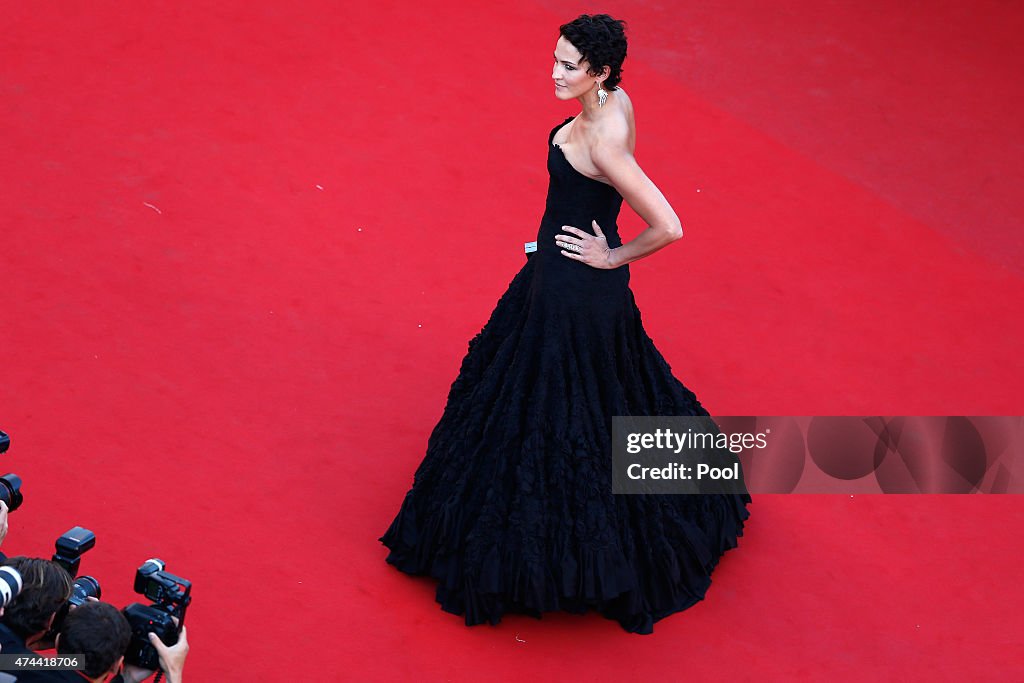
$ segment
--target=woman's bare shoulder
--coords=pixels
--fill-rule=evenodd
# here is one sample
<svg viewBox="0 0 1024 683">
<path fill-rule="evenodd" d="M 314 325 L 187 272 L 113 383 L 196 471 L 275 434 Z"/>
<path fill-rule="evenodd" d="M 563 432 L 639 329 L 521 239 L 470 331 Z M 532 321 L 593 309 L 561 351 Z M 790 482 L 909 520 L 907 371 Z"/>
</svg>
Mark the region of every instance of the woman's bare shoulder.
<svg viewBox="0 0 1024 683">
<path fill-rule="evenodd" d="M 602 118 L 597 137 L 601 145 L 626 149 L 631 152 L 635 145 L 635 127 L 632 102 L 621 87 L 615 90 L 614 104 L 615 108 Z"/>
</svg>

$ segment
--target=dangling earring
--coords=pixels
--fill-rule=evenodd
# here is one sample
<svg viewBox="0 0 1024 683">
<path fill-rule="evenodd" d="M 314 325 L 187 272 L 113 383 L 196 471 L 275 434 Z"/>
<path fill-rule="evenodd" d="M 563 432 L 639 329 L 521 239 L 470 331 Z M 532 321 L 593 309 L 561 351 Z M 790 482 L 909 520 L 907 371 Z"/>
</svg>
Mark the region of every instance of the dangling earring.
<svg viewBox="0 0 1024 683">
<path fill-rule="evenodd" d="M 599 107 L 603 107 L 607 100 L 608 94 L 602 87 L 602 83 L 598 80 L 598 90 L 597 92 Z"/>
</svg>

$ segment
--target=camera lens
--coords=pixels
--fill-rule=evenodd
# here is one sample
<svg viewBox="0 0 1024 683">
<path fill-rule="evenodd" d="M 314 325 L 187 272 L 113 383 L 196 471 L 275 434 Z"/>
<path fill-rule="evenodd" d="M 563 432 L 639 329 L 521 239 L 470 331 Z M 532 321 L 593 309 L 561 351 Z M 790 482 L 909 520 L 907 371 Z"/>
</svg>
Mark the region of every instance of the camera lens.
<svg viewBox="0 0 1024 683">
<path fill-rule="evenodd" d="M 19 572 L 12 567 L 5 566 L 0 568 L 0 608 L 5 607 L 17 596 L 22 587 L 22 578 Z"/>
<path fill-rule="evenodd" d="M 8 473 L 0 477 L 0 500 L 4 501 L 10 511 L 14 511 L 23 503 L 23 497 L 21 492 L 22 480 L 18 475 L 12 473 Z"/>
<path fill-rule="evenodd" d="M 101 595 L 101 588 L 98 580 L 90 576 L 81 576 L 74 581 L 72 593 L 69 602 L 75 606 L 79 606 L 83 604 L 90 598 L 100 599 Z"/>
</svg>

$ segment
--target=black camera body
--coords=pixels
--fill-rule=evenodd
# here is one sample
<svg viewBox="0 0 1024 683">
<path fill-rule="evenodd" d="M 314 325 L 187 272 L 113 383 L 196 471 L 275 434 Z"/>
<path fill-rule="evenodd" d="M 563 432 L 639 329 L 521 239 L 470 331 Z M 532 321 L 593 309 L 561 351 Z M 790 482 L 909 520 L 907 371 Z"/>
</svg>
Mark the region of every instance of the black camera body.
<svg viewBox="0 0 1024 683">
<path fill-rule="evenodd" d="M 154 632 L 166 645 L 174 645 L 178 642 L 179 629 L 175 624 L 170 613 L 156 606 L 132 603 L 122 610 L 131 628 L 132 636 L 125 654 L 125 662 L 153 671 L 158 671 L 160 667 L 158 653 L 150 642 L 147 633 Z"/>
<path fill-rule="evenodd" d="M 151 670 L 159 669 L 159 656 L 149 640 L 148 633 L 153 632 L 168 646 L 176 644 L 184 622 L 186 610 L 191 601 L 191 581 L 165 571 L 165 564 L 161 559 L 153 558 L 148 560 L 138 568 L 133 587 L 135 592 L 147 598 L 152 604 L 133 603 L 122 610 L 131 627 L 132 635 L 125 657 L 125 662 Z"/>
</svg>

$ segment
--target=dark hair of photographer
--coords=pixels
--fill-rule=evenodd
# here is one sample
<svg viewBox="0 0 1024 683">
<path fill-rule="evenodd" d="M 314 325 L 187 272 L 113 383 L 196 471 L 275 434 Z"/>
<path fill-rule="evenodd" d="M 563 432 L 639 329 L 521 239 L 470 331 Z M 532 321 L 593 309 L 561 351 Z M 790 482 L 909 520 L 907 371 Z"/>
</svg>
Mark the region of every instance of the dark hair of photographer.
<svg viewBox="0 0 1024 683">
<path fill-rule="evenodd" d="M 15 635 L 25 642 L 27 647 L 31 648 L 35 637 L 41 636 L 50 628 L 54 616 L 70 596 L 72 588 L 72 578 L 60 565 L 48 560 L 18 556 L 4 560 L 3 565 L 15 568 L 22 576 L 23 588 L 5 609 L 0 621 L 4 625 Z"/>
<path fill-rule="evenodd" d="M 102 679 L 107 673 L 116 675 L 131 638 L 131 629 L 127 620 L 118 608 L 110 604 L 97 601 L 89 601 L 69 612 L 58 635 L 56 646 L 58 654 L 83 654 L 85 659 L 82 674 L 91 679 Z"/>
</svg>

